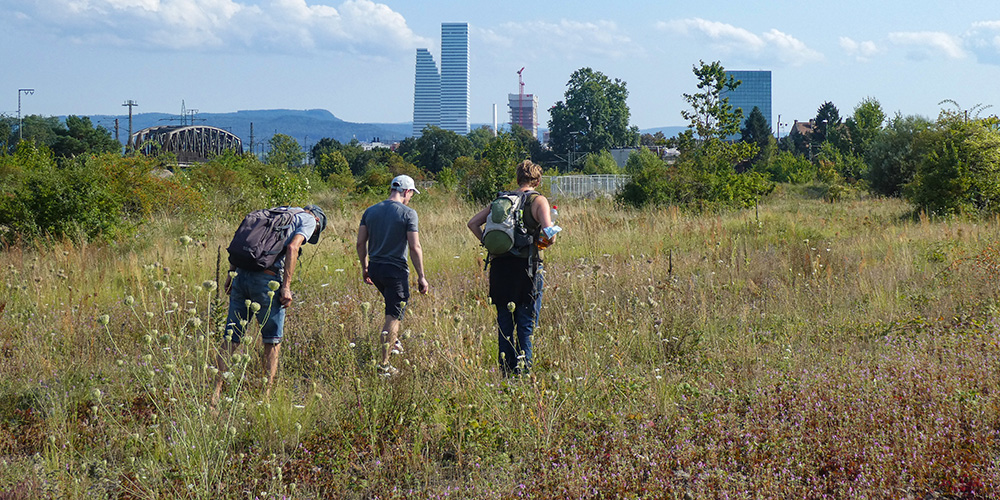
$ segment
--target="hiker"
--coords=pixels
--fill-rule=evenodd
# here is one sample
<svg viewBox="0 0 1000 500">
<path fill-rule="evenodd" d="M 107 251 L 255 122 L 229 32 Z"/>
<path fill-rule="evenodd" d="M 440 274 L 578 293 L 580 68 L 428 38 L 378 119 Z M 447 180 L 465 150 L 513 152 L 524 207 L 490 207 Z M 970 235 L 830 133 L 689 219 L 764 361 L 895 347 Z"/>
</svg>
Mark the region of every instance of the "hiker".
<svg viewBox="0 0 1000 500">
<path fill-rule="evenodd" d="M 414 194 L 419 194 L 411 177 L 406 175 L 399 175 L 391 181 L 389 198 L 366 209 L 360 221 L 356 245 L 363 281 L 376 287 L 385 299 L 384 322 L 381 332 L 382 349 L 379 370 L 381 376 L 390 377 L 399 371 L 390 364 L 390 356 L 393 352 L 401 354 L 403 350 L 398 333 L 405 311 L 405 306 L 410 296 L 407 252 L 417 274 L 418 291 L 422 294 L 428 293 L 429 285 L 425 277 L 422 252 L 418 234 L 418 217 L 416 211 L 408 206 Z"/>
<path fill-rule="evenodd" d="M 508 193 L 501 193 L 498 199 L 472 217 L 467 225 L 479 241 L 490 251 L 493 233 L 508 239 L 507 251 L 491 250 L 488 257 L 489 275 L 489 296 L 497 311 L 498 339 L 498 363 L 504 375 L 527 374 L 532 364 L 532 347 L 533 333 L 540 312 L 543 287 L 542 248 L 551 244 L 554 237 L 553 223 L 548 199 L 535 190 L 541 183 L 541 167 L 526 159 L 516 168 L 518 190 Z M 489 221 L 497 211 L 494 207 L 501 198 L 513 200 L 514 206 L 507 209 L 508 216 L 517 219 L 506 224 L 512 227 L 515 236 L 504 236 L 498 232 L 494 233 Z M 542 236 L 546 227 L 549 237 Z"/>
<path fill-rule="evenodd" d="M 238 349 L 249 324 L 255 316 L 259 324 L 263 348 L 263 366 L 266 379 L 265 398 L 269 395 L 272 381 L 276 375 L 286 310 L 292 303 L 291 283 L 302 247 L 305 243 L 317 244 L 321 233 L 326 228 L 327 220 L 322 209 L 314 204 L 303 207 L 282 207 L 252 212 L 240 226 L 229 249 L 230 265 L 224 289 L 230 296 L 225 338 L 218 356 L 219 377 L 211 400 L 213 407 L 218 403 L 223 384 L 222 374 L 228 370 L 226 359 Z M 259 246 L 268 245 L 268 233 L 274 242 L 275 250 L 265 251 L 266 257 L 258 261 L 249 260 L 240 249 L 253 254 L 261 254 Z M 269 233 L 253 231 L 249 223 L 255 216 L 261 227 L 267 226 Z M 282 219 L 280 234 L 275 229 L 277 217 Z"/>
</svg>

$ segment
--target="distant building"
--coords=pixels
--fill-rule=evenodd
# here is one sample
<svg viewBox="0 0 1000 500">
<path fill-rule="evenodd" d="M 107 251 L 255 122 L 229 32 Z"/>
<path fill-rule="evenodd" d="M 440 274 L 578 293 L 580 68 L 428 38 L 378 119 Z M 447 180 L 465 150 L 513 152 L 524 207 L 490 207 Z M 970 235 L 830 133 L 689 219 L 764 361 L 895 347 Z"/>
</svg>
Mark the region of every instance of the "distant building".
<svg viewBox="0 0 1000 500">
<path fill-rule="evenodd" d="M 440 75 L 433 57 L 427 49 L 418 48 L 416 54 L 416 65 L 414 91 L 413 132 L 413 137 L 420 137 L 423 129 L 429 125 L 439 126 L 440 122 Z"/>
<path fill-rule="evenodd" d="M 510 115 L 510 123 L 518 125 L 531 132 L 532 136 L 537 139 L 538 135 L 538 120 L 537 116 L 538 102 L 538 97 L 531 94 L 508 94 L 508 104 Z"/>
<path fill-rule="evenodd" d="M 440 127 L 464 135 L 469 134 L 469 116 L 470 112 L 469 93 L 469 62 L 468 23 L 442 23 L 441 48 Z"/>
<path fill-rule="evenodd" d="M 442 23 L 441 46 L 441 66 L 440 73 L 431 53 L 425 48 L 418 48 L 416 54 L 414 93 L 413 136 L 420 137 L 424 128 L 429 125 L 435 126 L 464 135 L 469 134 L 469 116 L 470 112 L 469 91 L 468 23 Z"/>
<path fill-rule="evenodd" d="M 740 125 L 741 129 L 745 127 L 745 122 L 755 106 L 759 108 L 767 122 L 768 126 L 773 130 L 772 113 L 772 85 L 771 70 L 735 70 L 726 72 L 727 77 L 730 76 L 741 82 L 735 91 L 723 90 L 721 97 L 729 99 L 729 104 L 735 109 L 743 109 L 743 120 Z M 739 139 L 738 134 L 729 139 Z"/>
</svg>

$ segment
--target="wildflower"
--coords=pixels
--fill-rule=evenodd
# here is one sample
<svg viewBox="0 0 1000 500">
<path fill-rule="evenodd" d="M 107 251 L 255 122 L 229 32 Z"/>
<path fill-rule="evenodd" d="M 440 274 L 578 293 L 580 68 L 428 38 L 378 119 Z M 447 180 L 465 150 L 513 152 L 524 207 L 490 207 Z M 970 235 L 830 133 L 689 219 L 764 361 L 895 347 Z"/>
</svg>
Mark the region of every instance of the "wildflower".
<svg viewBox="0 0 1000 500">
<path fill-rule="evenodd" d="M 154 313 L 150 311 L 146 311 L 148 312 L 145 312 L 145 317 L 146 315 L 147 319 L 151 319 L 153 317 Z"/>
<path fill-rule="evenodd" d="M 189 235 L 184 235 L 179 238 L 179 241 L 181 245 L 186 246 L 190 245 L 193 241 L 193 240 Z"/>
<path fill-rule="evenodd" d="M 250 305 L 250 309 L 253 313 L 257 313 L 261 308 L 260 304 L 256 302 L 252 302 Z"/>
<path fill-rule="evenodd" d="M 93 398 L 99 402 L 102 398 L 102 393 L 99 388 L 94 388 L 91 394 Z"/>
<path fill-rule="evenodd" d="M 143 336 L 143 343 L 147 345 L 151 344 L 152 340 L 152 336 L 148 334 L 147 334 Z"/>
<path fill-rule="evenodd" d="M 269 300 L 273 300 L 274 295 L 274 291 L 268 291 L 267 294 L 266 294 Z"/>
<path fill-rule="evenodd" d="M 210 292 L 214 291 L 217 287 L 218 285 L 216 281 L 212 280 L 207 280 L 202 283 L 202 287 L 205 291 Z"/>
<path fill-rule="evenodd" d="M 323 396 L 322 394 L 317 392 L 318 393 L 314 393 L 314 398 L 317 402 L 318 401 L 322 400 Z"/>
<path fill-rule="evenodd" d="M 115 361 L 118 366 L 123 366 L 124 364 L 124 360 L 120 359 L 119 359 Z"/>
<path fill-rule="evenodd" d="M 196 317 L 191 317 L 193 318 L 189 318 L 188 323 L 191 327 L 195 328 L 199 328 L 202 324 L 202 320 L 201 319 Z"/>
<path fill-rule="evenodd" d="M 512 302 L 508 302 L 507 307 L 508 311 L 512 313 L 514 312 L 516 308 L 516 304 L 515 303 L 511 301 Z"/>
<path fill-rule="evenodd" d="M 105 314 L 98 317 L 97 320 L 98 323 L 103 326 L 107 326 L 109 323 L 110 319 L 109 315 Z"/>
<path fill-rule="evenodd" d="M 352 349 L 356 347 L 356 344 L 354 342 L 350 342 L 348 345 L 350 349 L 351 348 Z"/>
<path fill-rule="evenodd" d="M 228 274 L 229 278 L 233 279 L 237 277 L 238 276 L 238 272 L 236 271 L 229 271 Z"/>
<path fill-rule="evenodd" d="M 295 425 L 296 432 L 299 433 L 302 431 L 302 426 L 300 423 L 296 422 Z"/>
<path fill-rule="evenodd" d="M 134 303 L 135 300 L 133 296 L 129 295 L 125 297 L 124 301 L 125 305 L 131 307 Z"/>
<path fill-rule="evenodd" d="M 366 301 L 361 304 L 363 314 L 367 315 L 371 307 L 371 303 Z"/>
<path fill-rule="evenodd" d="M 272 280 L 268 282 L 268 286 L 269 290 L 274 291 L 278 290 L 280 287 L 280 283 L 276 281 Z"/>
<path fill-rule="evenodd" d="M 161 291 L 166 287 L 166 283 L 165 282 L 161 280 L 156 280 L 158 281 L 154 281 L 153 285 L 154 287 L 157 291 Z"/>
</svg>

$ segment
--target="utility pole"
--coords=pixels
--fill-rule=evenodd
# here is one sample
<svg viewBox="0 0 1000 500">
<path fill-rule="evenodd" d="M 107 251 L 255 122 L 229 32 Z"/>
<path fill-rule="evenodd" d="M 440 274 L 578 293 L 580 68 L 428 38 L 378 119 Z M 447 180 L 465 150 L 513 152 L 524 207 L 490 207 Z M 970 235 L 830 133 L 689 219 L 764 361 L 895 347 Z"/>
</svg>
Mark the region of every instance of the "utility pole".
<svg viewBox="0 0 1000 500">
<path fill-rule="evenodd" d="M 253 122 L 250 122 L 250 153 L 255 156 L 254 147 L 254 126 Z"/>
<path fill-rule="evenodd" d="M 18 121 L 19 141 L 24 139 L 23 138 L 21 112 L 21 94 L 28 95 L 34 94 L 35 89 L 30 89 L 24 88 L 22 89 L 18 89 Z"/>
<path fill-rule="evenodd" d="M 133 129 L 133 112 L 132 108 L 138 106 L 137 102 L 130 99 L 121 105 L 129 107 L 129 112 L 128 119 L 129 117 L 128 134 L 128 141 L 129 145 L 131 145 Z M 128 148 L 125 149 L 128 150 Z"/>
</svg>

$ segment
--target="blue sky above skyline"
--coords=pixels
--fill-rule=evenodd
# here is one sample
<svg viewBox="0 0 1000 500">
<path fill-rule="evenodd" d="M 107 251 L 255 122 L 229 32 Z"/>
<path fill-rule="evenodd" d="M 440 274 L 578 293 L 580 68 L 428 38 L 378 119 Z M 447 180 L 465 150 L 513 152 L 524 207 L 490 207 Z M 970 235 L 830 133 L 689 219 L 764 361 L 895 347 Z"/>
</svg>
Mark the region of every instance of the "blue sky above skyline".
<svg viewBox="0 0 1000 500">
<path fill-rule="evenodd" d="M 642 128 L 685 125 L 680 113 L 686 106 L 680 94 L 696 91 L 692 65 L 719 60 L 728 69 L 771 69 L 774 113 L 783 123 L 811 118 L 822 103 L 831 100 L 845 117 L 864 97 L 876 97 L 887 112 L 936 117 L 942 100 L 952 99 L 964 108 L 992 104 L 985 114 L 1000 114 L 995 83 L 1000 79 L 1000 12 L 993 1 L 966 1 L 952 6 L 940 1 L 845 1 L 821 7 L 781 0 L 753 5 L 727 0 L 699 6 L 692 3 L 626 1 L 607 4 L 576 3 L 435 1 L 211 0 L 0 0 L 0 37 L 4 72 L 0 73 L 0 114 L 17 114 L 17 88 L 36 88 L 36 94 L 22 97 L 22 114 L 63 115 L 121 114 L 128 98 L 140 103 L 134 111 L 179 113 L 181 103 L 205 113 L 252 109 L 327 109 L 345 121 L 406 123 L 412 119 L 414 49 L 426 46 L 439 62 L 441 22 L 470 23 L 471 122 L 491 123 L 494 102 L 504 123 L 506 94 L 518 92 L 517 70 L 524 66 L 525 91 L 539 96 L 542 123 L 549 118 L 544 110 L 562 98 L 570 73 L 588 66 L 627 83 L 633 123 Z"/>
</svg>

